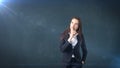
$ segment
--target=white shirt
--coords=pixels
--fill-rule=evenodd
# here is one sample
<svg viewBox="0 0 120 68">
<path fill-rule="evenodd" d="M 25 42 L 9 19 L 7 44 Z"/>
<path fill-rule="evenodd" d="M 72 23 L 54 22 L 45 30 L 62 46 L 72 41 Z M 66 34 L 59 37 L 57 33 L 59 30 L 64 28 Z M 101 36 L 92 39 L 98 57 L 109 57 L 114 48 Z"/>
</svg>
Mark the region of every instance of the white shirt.
<svg viewBox="0 0 120 68">
<path fill-rule="evenodd" d="M 77 39 L 77 35 L 79 34 L 74 35 L 74 36 L 71 40 L 70 42 L 68 39 L 68 42 L 72 44 L 72 46 L 73 50 L 76 45 L 78 41 Z M 73 59 L 75 57 L 73 53 L 72 55 Z"/>
</svg>

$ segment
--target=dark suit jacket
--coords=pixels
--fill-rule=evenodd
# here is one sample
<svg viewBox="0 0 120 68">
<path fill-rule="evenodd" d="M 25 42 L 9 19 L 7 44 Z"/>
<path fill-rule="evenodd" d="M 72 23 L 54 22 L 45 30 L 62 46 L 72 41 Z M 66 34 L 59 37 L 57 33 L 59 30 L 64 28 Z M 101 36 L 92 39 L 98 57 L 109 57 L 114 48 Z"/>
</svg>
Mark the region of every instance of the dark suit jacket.
<svg viewBox="0 0 120 68">
<path fill-rule="evenodd" d="M 85 42 L 84 38 L 83 33 L 81 37 L 82 37 L 82 41 L 80 41 L 80 37 L 81 36 L 77 35 L 78 42 L 74 48 L 75 49 L 72 49 L 72 45 L 67 41 L 69 37 L 69 34 L 67 34 L 64 39 L 63 38 L 60 42 L 60 51 L 61 51 L 63 55 L 62 59 L 63 57 L 62 61 L 63 59 L 63 62 L 69 62 L 72 57 L 73 52 L 75 56 L 75 59 L 79 61 L 79 62 L 84 61 L 85 62 L 87 54 L 87 49 L 85 43 Z M 82 55 L 81 56 L 81 52 L 79 51 L 82 51 Z M 83 49 L 81 50 L 79 49 Z M 81 47 L 82 48 L 80 48 L 80 47 Z"/>
</svg>

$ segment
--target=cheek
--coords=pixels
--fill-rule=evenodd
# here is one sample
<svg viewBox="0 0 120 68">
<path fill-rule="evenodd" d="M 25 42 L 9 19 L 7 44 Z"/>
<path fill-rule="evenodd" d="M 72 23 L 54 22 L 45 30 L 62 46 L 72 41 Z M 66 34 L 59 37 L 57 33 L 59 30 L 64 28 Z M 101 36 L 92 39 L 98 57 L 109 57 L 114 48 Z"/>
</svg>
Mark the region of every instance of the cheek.
<svg viewBox="0 0 120 68">
<path fill-rule="evenodd" d="M 71 22 L 70 27 L 73 27 L 73 24 Z"/>
</svg>

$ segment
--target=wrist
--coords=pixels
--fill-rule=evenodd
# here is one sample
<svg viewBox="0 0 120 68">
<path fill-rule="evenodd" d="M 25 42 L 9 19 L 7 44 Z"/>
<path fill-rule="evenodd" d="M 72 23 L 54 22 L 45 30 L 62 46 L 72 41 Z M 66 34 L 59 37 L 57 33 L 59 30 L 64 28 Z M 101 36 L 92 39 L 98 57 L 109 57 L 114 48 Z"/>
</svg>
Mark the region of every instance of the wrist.
<svg viewBox="0 0 120 68">
<path fill-rule="evenodd" d="M 68 42 L 70 43 L 71 42 L 69 37 Z"/>
</svg>

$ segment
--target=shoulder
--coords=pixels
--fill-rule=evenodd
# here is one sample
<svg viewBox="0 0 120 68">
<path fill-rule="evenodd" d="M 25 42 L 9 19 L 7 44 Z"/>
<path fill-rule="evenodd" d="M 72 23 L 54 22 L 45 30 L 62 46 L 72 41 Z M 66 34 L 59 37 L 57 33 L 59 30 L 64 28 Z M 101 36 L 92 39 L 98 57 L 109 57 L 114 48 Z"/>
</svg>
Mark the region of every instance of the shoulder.
<svg viewBox="0 0 120 68">
<path fill-rule="evenodd" d="M 83 32 L 82 34 L 78 34 L 77 36 L 78 40 L 82 41 L 83 39 L 84 41 L 84 37 Z"/>
<path fill-rule="evenodd" d="M 64 40 L 68 38 L 70 36 L 68 35 L 70 34 L 66 33 L 67 34 L 61 33 L 60 38 L 60 40 Z"/>
</svg>

